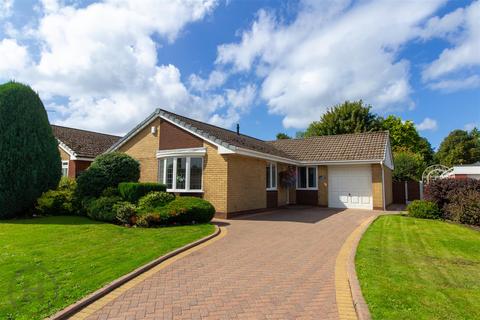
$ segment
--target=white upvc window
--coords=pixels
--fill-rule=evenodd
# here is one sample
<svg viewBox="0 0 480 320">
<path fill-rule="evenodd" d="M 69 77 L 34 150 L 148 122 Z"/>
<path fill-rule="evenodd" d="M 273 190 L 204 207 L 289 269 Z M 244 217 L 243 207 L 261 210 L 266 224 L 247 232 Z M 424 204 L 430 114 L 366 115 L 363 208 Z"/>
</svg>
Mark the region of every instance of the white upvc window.
<svg viewBox="0 0 480 320">
<path fill-rule="evenodd" d="M 167 191 L 172 192 L 203 192 L 203 157 L 165 157 L 159 159 L 159 182 L 165 184 L 167 187 Z"/>
<path fill-rule="evenodd" d="M 266 189 L 269 190 L 276 190 L 277 188 L 277 167 L 276 163 L 270 162 L 268 162 L 266 168 Z"/>
<path fill-rule="evenodd" d="M 317 167 L 315 166 L 299 166 L 301 167 L 297 167 L 297 189 L 302 190 L 314 190 L 318 189 L 317 180 L 318 182 Z"/>
<path fill-rule="evenodd" d="M 62 161 L 62 176 L 67 177 L 68 175 L 69 161 Z"/>
</svg>

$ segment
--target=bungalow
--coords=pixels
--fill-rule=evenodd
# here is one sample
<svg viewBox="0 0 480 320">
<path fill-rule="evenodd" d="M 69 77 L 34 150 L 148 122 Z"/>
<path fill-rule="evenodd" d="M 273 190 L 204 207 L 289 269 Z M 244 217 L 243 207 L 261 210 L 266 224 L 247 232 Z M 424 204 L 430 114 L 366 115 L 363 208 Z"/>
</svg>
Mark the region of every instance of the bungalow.
<svg viewBox="0 0 480 320">
<path fill-rule="evenodd" d="M 77 178 L 78 174 L 87 169 L 95 157 L 103 153 L 111 146 L 120 139 L 120 137 L 111 135 L 83 130 L 59 126 L 55 125 L 51 125 L 53 133 L 58 142 L 58 147 L 60 152 L 62 163 L 62 175 L 73 178 Z"/>
<path fill-rule="evenodd" d="M 211 202 L 217 209 L 217 216 L 227 218 L 237 214 L 281 206 L 293 203 L 338 208 L 383 209 L 392 202 L 392 176 L 393 164 L 388 131 L 271 141 L 264 141 L 236 132 L 228 130 L 189 118 L 162 109 L 158 109 L 107 150 L 125 152 L 138 160 L 141 165 L 140 181 L 149 182 L 158 181 L 167 185 L 168 191 L 181 195 L 190 195 L 202 197 Z"/>
</svg>

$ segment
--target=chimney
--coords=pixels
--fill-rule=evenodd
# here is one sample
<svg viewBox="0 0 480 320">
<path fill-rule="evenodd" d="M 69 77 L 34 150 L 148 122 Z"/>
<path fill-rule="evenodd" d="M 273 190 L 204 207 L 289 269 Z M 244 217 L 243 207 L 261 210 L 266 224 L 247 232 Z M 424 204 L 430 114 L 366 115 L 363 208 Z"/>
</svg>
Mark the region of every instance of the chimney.
<svg viewBox="0 0 480 320">
<path fill-rule="evenodd" d="M 236 126 L 237 135 L 240 135 L 240 126 L 238 122 Z"/>
</svg>

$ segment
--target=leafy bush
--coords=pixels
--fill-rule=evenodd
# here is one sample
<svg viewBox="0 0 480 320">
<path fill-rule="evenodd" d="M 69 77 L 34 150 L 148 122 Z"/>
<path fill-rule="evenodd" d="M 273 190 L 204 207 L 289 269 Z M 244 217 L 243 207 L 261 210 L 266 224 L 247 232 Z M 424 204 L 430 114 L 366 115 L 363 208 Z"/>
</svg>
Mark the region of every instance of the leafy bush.
<svg viewBox="0 0 480 320">
<path fill-rule="evenodd" d="M 37 200 L 37 204 L 36 208 L 37 212 L 43 215 L 71 215 L 75 213 L 75 209 L 73 203 L 73 192 L 66 190 L 50 190 L 44 193 L 43 193 L 41 197 Z"/>
<path fill-rule="evenodd" d="M 94 220 L 110 222 L 116 221 L 116 217 L 117 213 L 114 209 L 114 207 L 117 203 L 123 200 L 119 197 L 101 197 L 97 199 L 92 199 L 86 200 L 85 204 L 88 217 Z"/>
<path fill-rule="evenodd" d="M 141 198 L 140 199 L 138 203 L 140 209 L 143 210 L 152 210 L 156 208 L 159 208 L 164 206 L 175 199 L 175 195 L 165 192 L 159 192 L 155 191 L 149 193 Z"/>
<path fill-rule="evenodd" d="M 13 82 L 9 82 L 0 86 L 0 218 L 11 218 L 17 216 L 24 215 L 25 211 L 34 208 L 37 198 L 47 191 L 57 187 L 61 174 L 61 160 L 58 148 L 58 144 L 52 132 L 44 106 L 38 95 L 28 86 Z"/>
<path fill-rule="evenodd" d="M 455 197 L 455 194 L 464 194 L 465 190 L 475 190 L 480 193 L 480 180 L 470 179 L 438 179 L 433 181 L 426 186 L 424 194 L 425 199 L 434 202 L 443 210 L 445 206 L 451 202 L 451 198 Z"/>
<path fill-rule="evenodd" d="M 74 197 L 74 193 L 76 188 L 76 184 L 75 180 L 66 177 L 62 177 L 59 183 L 57 190 L 50 190 L 42 194 L 42 195 L 37 201 L 36 210 L 39 214 L 44 215 L 71 215 L 76 213 L 78 207 Z"/>
<path fill-rule="evenodd" d="M 124 202 L 119 202 L 114 205 L 113 209 L 116 213 L 116 220 L 124 224 L 132 224 L 134 217 L 136 217 L 137 210 L 136 206 L 130 203 L 130 202 L 122 201 Z"/>
<path fill-rule="evenodd" d="M 419 218 L 430 219 L 438 219 L 442 217 L 442 214 L 436 203 L 430 201 L 420 200 L 415 200 L 408 205 L 407 210 L 409 215 L 413 217 Z"/>
<path fill-rule="evenodd" d="M 137 225 L 150 227 L 163 225 L 178 224 L 207 223 L 212 219 L 215 213 L 215 209 L 212 204 L 205 200 L 194 197 L 179 197 L 164 206 L 151 212 L 147 212 L 142 214 L 137 221 Z"/>
<path fill-rule="evenodd" d="M 133 203 L 137 203 L 139 199 L 151 192 L 156 191 L 166 191 L 166 185 L 157 183 L 147 183 L 127 182 L 123 182 L 118 185 L 118 189 L 120 194 L 125 200 Z"/>
<path fill-rule="evenodd" d="M 108 197 L 119 196 L 120 196 L 118 189 L 119 188 L 111 187 L 107 187 L 104 191 L 103 189 L 102 196 Z"/>
<path fill-rule="evenodd" d="M 120 182 L 135 182 L 139 180 L 140 171 L 139 162 L 126 154 L 117 152 L 104 154 L 96 158 L 88 169 L 79 175 L 77 179 L 77 193 L 80 198 L 89 197 L 97 197 L 101 195 L 104 190 L 110 187 L 116 188 Z"/>
<path fill-rule="evenodd" d="M 480 192 L 475 190 L 463 190 L 463 192 L 459 192 L 454 194 L 450 197 L 450 201 L 445 207 L 445 213 L 447 218 L 453 221 L 460 223 L 480 226 Z"/>
</svg>

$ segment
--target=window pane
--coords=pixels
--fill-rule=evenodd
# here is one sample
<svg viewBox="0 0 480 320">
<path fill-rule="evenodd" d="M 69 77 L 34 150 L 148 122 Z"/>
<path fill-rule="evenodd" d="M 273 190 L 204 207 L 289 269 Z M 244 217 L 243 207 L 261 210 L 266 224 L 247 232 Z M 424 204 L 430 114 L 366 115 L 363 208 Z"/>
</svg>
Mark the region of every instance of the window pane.
<svg viewBox="0 0 480 320">
<path fill-rule="evenodd" d="M 316 167 L 309 167 L 308 170 L 308 187 L 311 188 L 315 188 L 317 187 L 316 174 Z"/>
<path fill-rule="evenodd" d="M 173 187 L 173 158 L 167 158 L 166 161 L 167 162 L 166 167 L 166 184 L 168 189 L 172 189 Z"/>
<path fill-rule="evenodd" d="M 270 166 L 271 165 L 267 164 L 266 169 L 266 188 L 270 188 Z"/>
<path fill-rule="evenodd" d="M 68 161 L 62 161 L 62 176 L 66 176 L 64 177 L 68 176 Z"/>
<path fill-rule="evenodd" d="M 307 184 L 306 181 L 306 167 L 298 167 L 298 187 L 301 188 L 306 188 Z"/>
<path fill-rule="evenodd" d="M 190 189 L 193 190 L 201 190 L 202 186 L 201 184 L 202 180 L 202 158 L 191 158 L 190 161 Z"/>
<path fill-rule="evenodd" d="M 159 183 L 165 183 L 164 178 L 164 169 L 165 159 L 160 159 L 159 162 L 159 173 L 158 177 Z"/>
<path fill-rule="evenodd" d="M 274 188 L 276 188 L 277 184 L 276 177 L 277 179 L 276 174 L 276 165 L 274 164 L 272 164 L 272 183 L 271 187 Z"/>
<path fill-rule="evenodd" d="M 186 158 L 177 158 L 177 163 L 176 182 L 176 189 L 185 189 L 186 181 Z"/>
</svg>

